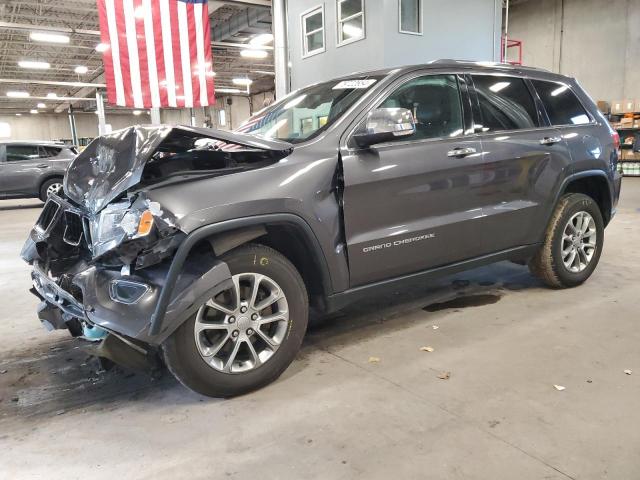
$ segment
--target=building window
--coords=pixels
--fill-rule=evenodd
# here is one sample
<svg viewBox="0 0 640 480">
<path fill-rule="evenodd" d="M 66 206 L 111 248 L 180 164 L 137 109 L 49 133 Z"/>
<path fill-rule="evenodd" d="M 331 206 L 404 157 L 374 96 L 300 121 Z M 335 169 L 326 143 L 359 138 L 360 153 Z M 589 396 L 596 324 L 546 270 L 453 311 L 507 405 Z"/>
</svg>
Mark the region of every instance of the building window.
<svg viewBox="0 0 640 480">
<path fill-rule="evenodd" d="M 338 0 L 338 6 L 337 10 L 338 16 L 338 45 L 343 45 L 365 38 L 365 30 L 364 9 L 363 0 Z"/>
<path fill-rule="evenodd" d="M 315 54 L 325 52 L 324 12 L 324 7 L 320 6 L 306 12 L 301 15 L 303 39 L 303 57 L 307 57 Z"/>
<path fill-rule="evenodd" d="M 422 0 L 398 0 L 399 4 L 399 29 L 400 33 L 420 35 L 422 34 Z"/>
</svg>

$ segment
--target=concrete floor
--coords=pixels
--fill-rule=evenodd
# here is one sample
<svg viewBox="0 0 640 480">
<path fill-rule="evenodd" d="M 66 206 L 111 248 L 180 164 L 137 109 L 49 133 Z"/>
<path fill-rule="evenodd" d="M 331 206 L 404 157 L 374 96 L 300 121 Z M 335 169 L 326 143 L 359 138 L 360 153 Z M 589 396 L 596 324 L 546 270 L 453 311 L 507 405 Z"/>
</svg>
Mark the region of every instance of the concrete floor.
<svg viewBox="0 0 640 480">
<path fill-rule="evenodd" d="M 589 282 L 575 290 L 553 291 L 544 288 L 522 267 L 504 262 L 357 305 L 312 330 L 298 359 L 276 383 L 250 395 L 226 401 L 213 400 L 190 393 L 168 376 L 156 380 L 123 371 L 97 372 L 95 362 L 63 332 L 46 333 L 34 315 L 36 300 L 29 293 L 28 267 L 17 258 L 22 242 L 38 213 L 38 201 L 0 201 L 0 292 L 3 312 L 0 333 L 0 479 L 204 478 L 263 479 L 461 479 L 640 479 L 640 337 L 638 307 L 640 276 L 640 179 L 625 179 L 619 212 L 606 233 L 606 245 L 599 267 Z M 451 372 L 448 380 L 437 378 L 443 372 Z M 435 348 L 431 353 L 419 350 L 425 345 Z"/>
</svg>

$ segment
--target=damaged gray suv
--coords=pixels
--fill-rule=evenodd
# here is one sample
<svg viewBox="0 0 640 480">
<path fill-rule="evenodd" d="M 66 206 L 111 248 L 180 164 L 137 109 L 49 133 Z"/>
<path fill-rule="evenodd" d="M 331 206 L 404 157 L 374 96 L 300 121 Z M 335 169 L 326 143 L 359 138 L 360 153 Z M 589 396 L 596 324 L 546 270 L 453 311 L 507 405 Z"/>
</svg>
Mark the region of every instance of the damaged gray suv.
<svg viewBox="0 0 640 480">
<path fill-rule="evenodd" d="M 184 385 L 205 395 L 229 397 L 258 388 L 276 379 L 294 359 L 306 332 L 310 308 L 320 313 L 332 312 L 358 299 L 402 288 L 405 284 L 504 260 L 526 263 L 549 287 L 577 287 L 593 273 L 603 249 L 604 229 L 613 216 L 620 191 L 620 176 L 617 172 L 619 138 L 574 79 L 535 69 L 439 60 L 430 64 L 354 75 L 300 89 L 254 116 L 236 132 L 171 126 L 132 127 L 97 138 L 70 164 L 61 194 L 50 196 L 21 253 L 32 266 L 33 292 L 41 301 L 37 315 L 49 329 L 68 329 L 73 335 L 98 340 L 98 355 L 132 366 L 150 365 L 159 358 Z"/>
</svg>

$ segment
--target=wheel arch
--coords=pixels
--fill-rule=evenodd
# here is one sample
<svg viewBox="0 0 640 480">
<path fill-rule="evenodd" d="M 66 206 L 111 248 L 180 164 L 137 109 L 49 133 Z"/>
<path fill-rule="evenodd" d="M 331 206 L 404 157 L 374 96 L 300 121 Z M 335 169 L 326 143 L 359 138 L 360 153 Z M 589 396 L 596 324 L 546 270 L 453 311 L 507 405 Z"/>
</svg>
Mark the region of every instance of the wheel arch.
<svg viewBox="0 0 640 480">
<path fill-rule="evenodd" d="M 291 261 L 300 273 L 316 305 L 333 292 L 332 285 L 327 262 L 319 242 L 308 223 L 296 214 L 282 213 L 239 218 L 203 226 L 189 233 L 176 252 L 169 268 L 164 287 L 161 292 L 151 320 L 150 335 L 154 335 L 159 332 L 177 280 L 187 259 L 192 251 L 208 244 L 216 256 L 220 255 L 253 241 L 264 244 L 280 252 Z"/>
<path fill-rule="evenodd" d="M 55 179 L 59 179 L 62 181 L 59 183 L 63 183 L 64 178 L 64 174 L 57 173 L 51 172 L 52 173 L 48 173 L 40 178 L 38 184 L 37 188 L 38 190 L 38 194 L 40 194 L 43 187 L 45 183 L 51 180 Z"/>
<path fill-rule="evenodd" d="M 606 173 L 600 170 L 593 170 L 577 173 L 567 178 L 564 183 L 559 196 L 570 193 L 580 193 L 591 197 L 597 204 L 602 215 L 605 227 L 611 219 L 613 205 L 611 188 Z"/>
</svg>

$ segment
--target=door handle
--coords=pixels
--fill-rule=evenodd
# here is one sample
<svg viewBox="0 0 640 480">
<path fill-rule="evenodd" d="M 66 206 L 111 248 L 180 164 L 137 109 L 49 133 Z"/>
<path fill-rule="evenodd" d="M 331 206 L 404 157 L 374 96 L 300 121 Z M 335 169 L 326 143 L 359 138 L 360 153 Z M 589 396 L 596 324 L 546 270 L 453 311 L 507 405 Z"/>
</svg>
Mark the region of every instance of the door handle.
<svg viewBox="0 0 640 480">
<path fill-rule="evenodd" d="M 561 137 L 544 137 L 544 138 L 540 140 L 540 144 L 543 145 L 552 145 L 558 143 L 562 141 Z"/>
<path fill-rule="evenodd" d="M 37 168 L 44 169 L 50 167 L 46 164 L 40 164 L 35 167 Z"/>
<path fill-rule="evenodd" d="M 464 148 L 458 147 L 451 150 L 447 152 L 447 157 L 462 157 L 473 154 L 477 153 L 476 149 L 472 147 L 466 147 Z"/>
</svg>

